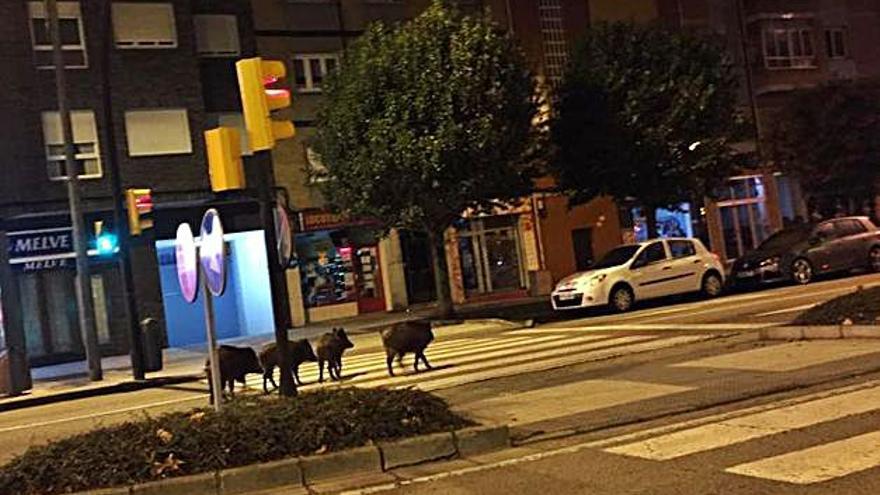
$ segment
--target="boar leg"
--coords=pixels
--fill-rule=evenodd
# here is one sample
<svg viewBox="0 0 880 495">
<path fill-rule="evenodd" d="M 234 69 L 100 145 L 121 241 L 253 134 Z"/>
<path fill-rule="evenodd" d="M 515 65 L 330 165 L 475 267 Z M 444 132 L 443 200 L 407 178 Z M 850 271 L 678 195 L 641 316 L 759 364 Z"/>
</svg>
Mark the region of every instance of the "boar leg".
<svg viewBox="0 0 880 495">
<path fill-rule="evenodd" d="M 391 377 L 394 377 L 393 364 L 394 359 L 397 352 L 391 349 L 386 349 L 386 361 L 388 372 Z"/>
<path fill-rule="evenodd" d="M 319 367 L 319 377 L 318 381 L 319 383 L 323 383 L 323 377 L 325 362 L 324 360 L 320 360 L 318 361 Z"/>
<path fill-rule="evenodd" d="M 428 370 L 432 370 L 432 367 L 428 361 L 424 353 L 424 351 L 419 351 L 416 355 L 416 361 L 417 363 L 419 359 L 421 359 L 423 363 Z"/>
</svg>

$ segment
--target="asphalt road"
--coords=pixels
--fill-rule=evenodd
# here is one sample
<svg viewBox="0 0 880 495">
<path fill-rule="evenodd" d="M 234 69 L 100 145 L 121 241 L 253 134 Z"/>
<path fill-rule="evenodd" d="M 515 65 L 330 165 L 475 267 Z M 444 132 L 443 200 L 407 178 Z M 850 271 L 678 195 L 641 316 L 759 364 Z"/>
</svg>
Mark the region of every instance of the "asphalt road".
<svg viewBox="0 0 880 495">
<path fill-rule="evenodd" d="M 515 314 L 522 309 L 496 311 L 495 317 L 524 319 L 532 317 L 544 323 L 537 330 L 559 330 L 559 336 L 539 337 L 547 340 L 539 345 L 527 334 L 515 335 L 499 330 L 468 337 L 440 335 L 427 354 L 435 363 L 447 368 L 419 377 L 401 378 L 400 384 L 431 383 L 430 390 L 442 390 L 444 395 L 453 396 L 458 388 L 465 390 L 469 383 L 480 382 L 480 388 L 491 390 L 491 384 L 503 380 L 527 379 L 550 368 L 561 369 L 555 373 L 565 374 L 566 367 L 594 358 L 610 367 L 629 354 L 654 352 L 673 346 L 686 352 L 687 345 L 700 340 L 671 335 L 665 341 L 662 333 L 685 329 L 714 333 L 728 327 L 742 333 L 759 324 L 771 324 L 787 321 L 805 308 L 853 290 L 860 285 L 880 284 L 880 274 L 823 281 L 804 287 L 777 287 L 753 293 L 736 294 L 709 301 L 687 298 L 647 304 L 626 315 L 611 315 L 594 312 L 550 314 L 540 307 L 530 312 Z M 153 415 L 170 410 L 183 410 L 206 404 L 205 384 L 193 384 L 85 399 L 7 412 L 0 414 L 0 463 L 24 451 L 29 446 L 98 426 L 116 423 L 144 413 Z M 351 384 L 385 385 L 381 360 L 374 357 L 378 341 L 362 345 L 346 361 L 355 363 L 345 369 L 363 376 Z M 632 337 L 632 330 L 653 331 L 654 335 Z M 592 337 L 586 331 L 603 332 Z M 457 341 L 443 342 L 454 337 Z"/>
</svg>

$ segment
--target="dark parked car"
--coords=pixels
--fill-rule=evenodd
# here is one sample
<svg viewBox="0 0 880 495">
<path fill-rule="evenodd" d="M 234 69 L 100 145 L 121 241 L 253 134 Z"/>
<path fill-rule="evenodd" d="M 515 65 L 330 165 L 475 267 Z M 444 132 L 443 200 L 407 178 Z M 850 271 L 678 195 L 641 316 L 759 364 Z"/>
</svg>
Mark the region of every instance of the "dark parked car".
<svg viewBox="0 0 880 495">
<path fill-rule="evenodd" d="M 880 230 L 866 217 L 845 217 L 814 223 L 801 224 L 781 230 L 764 241 L 758 248 L 736 260 L 733 266 L 730 278 L 732 283 L 739 286 L 757 283 L 788 280 L 805 285 L 821 274 L 864 268 L 874 272 L 880 272 Z"/>
</svg>

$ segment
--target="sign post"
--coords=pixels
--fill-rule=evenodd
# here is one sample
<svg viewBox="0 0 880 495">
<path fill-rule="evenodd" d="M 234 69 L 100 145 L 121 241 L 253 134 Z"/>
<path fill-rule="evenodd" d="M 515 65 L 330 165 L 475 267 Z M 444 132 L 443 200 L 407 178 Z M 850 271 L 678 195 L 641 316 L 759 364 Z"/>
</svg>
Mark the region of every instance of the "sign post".
<svg viewBox="0 0 880 495">
<path fill-rule="evenodd" d="M 210 208 L 203 217 L 200 230 L 199 264 L 201 265 L 207 337 L 207 341 L 209 349 L 212 380 L 212 387 L 215 410 L 220 411 L 222 402 L 222 387 L 220 371 L 219 354 L 216 342 L 215 317 L 213 303 L 213 297 L 222 295 L 225 289 L 226 280 L 224 232 L 218 211 Z"/>
</svg>

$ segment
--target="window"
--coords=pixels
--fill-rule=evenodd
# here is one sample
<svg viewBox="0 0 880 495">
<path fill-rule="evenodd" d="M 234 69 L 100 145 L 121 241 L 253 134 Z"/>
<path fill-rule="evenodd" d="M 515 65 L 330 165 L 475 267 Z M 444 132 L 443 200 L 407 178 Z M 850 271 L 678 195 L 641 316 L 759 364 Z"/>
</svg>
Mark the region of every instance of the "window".
<svg viewBox="0 0 880 495">
<path fill-rule="evenodd" d="M 162 110 L 148 110 L 126 111 L 125 116 L 125 123 L 129 157 L 154 156 L 192 153 L 192 147 L 188 115 L 186 109 L 164 109 Z"/>
<path fill-rule="evenodd" d="M 693 242 L 684 240 L 672 240 L 667 242 L 673 259 L 685 258 L 696 255 L 696 249 Z"/>
<path fill-rule="evenodd" d="M 857 235 L 865 233 L 867 230 L 865 226 L 860 221 L 852 219 L 841 220 L 835 221 L 835 226 L 839 237 L 843 237 Z"/>
<path fill-rule="evenodd" d="M 763 31 L 763 48 L 765 67 L 773 69 L 802 68 L 815 68 L 815 57 L 813 47 L 812 28 L 768 28 Z"/>
<path fill-rule="evenodd" d="M 240 55 L 240 47 L 237 20 L 234 15 L 195 15 L 194 19 L 197 53 L 204 57 L 235 57 Z"/>
<path fill-rule="evenodd" d="M 633 266 L 637 268 L 653 263 L 665 260 L 666 256 L 665 249 L 662 242 L 654 242 L 646 247 L 638 256 L 635 261 Z"/>
<path fill-rule="evenodd" d="M 562 79 L 568 60 L 568 51 L 563 22 L 562 0 L 539 0 L 538 4 L 539 14 L 539 21 L 543 43 L 545 75 L 552 85 L 558 84 Z"/>
<path fill-rule="evenodd" d="M 826 222 L 818 226 L 815 231 L 814 236 L 820 240 L 825 241 L 829 240 L 834 239 L 836 234 L 836 230 L 835 226 L 833 222 Z"/>
<path fill-rule="evenodd" d="M 845 30 L 842 28 L 825 29 L 825 38 L 827 54 L 830 59 L 838 59 L 845 58 L 847 54 L 845 39 Z"/>
<path fill-rule="evenodd" d="M 85 179 L 100 178 L 102 174 L 100 150 L 94 114 L 91 110 L 78 110 L 71 112 L 71 119 L 75 152 L 75 158 L 79 177 Z M 43 131 L 49 178 L 53 180 L 61 180 L 66 179 L 65 160 L 65 150 L 59 112 L 43 112 L 42 117 Z"/>
<path fill-rule="evenodd" d="M 112 6 L 112 17 L 116 47 L 123 49 L 134 49 L 177 48 L 177 37 L 173 5 L 169 3 L 118 3 L 114 2 Z"/>
<path fill-rule="evenodd" d="M 329 54 L 325 55 L 303 55 L 294 57 L 294 76 L 296 88 L 301 92 L 315 92 L 320 91 L 325 76 L 336 67 L 338 60 L 336 55 Z"/>
<path fill-rule="evenodd" d="M 84 32 L 79 2 L 58 2 L 59 27 L 64 64 L 65 68 L 79 69 L 88 68 Z M 37 69 L 54 69 L 52 40 L 44 3 L 40 2 L 28 2 L 32 44 L 34 52 Z"/>
</svg>

